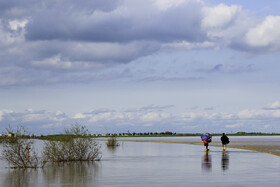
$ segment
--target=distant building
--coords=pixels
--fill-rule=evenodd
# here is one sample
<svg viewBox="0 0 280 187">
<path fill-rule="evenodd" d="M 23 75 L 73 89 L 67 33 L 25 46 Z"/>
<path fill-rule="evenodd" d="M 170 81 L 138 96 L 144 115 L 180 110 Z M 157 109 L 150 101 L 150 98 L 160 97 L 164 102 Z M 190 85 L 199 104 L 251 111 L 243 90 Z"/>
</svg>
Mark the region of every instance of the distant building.
<svg viewBox="0 0 280 187">
<path fill-rule="evenodd" d="M 10 137 L 15 137 L 15 134 L 11 132 L 8 132 L 7 136 Z"/>
</svg>

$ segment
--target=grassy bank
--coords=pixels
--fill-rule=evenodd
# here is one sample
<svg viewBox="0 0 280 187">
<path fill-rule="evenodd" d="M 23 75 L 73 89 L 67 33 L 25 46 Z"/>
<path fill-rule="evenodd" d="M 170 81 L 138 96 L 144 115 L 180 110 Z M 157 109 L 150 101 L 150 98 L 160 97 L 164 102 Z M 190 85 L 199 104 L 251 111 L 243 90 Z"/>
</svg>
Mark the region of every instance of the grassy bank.
<svg viewBox="0 0 280 187">
<path fill-rule="evenodd" d="M 118 138 L 125 137 L 183 137 L 196 136 L 200 136 L 203 134 L 201 133 L 179 133 L 175 134 L 162 134 L 144 135 L 118 135 L 114 134 L 115 137 L 120 137 Z M 230 133 L 226 135 L 229 136 L 280 136 L 280 133 Z M 55 135 L 49 135 L 37 137 L 39 139 L 47 140 L 50 139 L 60 139 L 66 136 L 70 136 L 71 135 L 57 134 Z M 93 135 L 89 135 L 85 136 L 79 136 L 79 138 L 87 138 L 85 137 L 92 138 L 97 138 L 112 137 L 112 135 L 101 135 L 97 136 Z M 223 134 L 219 133 L 213 133 L 212 136 L 220 136 Z"/>
</svg>

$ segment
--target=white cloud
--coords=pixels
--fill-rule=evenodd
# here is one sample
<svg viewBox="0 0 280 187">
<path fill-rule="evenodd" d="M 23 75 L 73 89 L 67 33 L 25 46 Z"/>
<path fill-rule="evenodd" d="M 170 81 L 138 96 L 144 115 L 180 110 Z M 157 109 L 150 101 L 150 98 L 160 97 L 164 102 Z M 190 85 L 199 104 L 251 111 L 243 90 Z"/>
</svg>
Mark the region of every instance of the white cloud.
<svg viewBox="0 0 280 187">
<path fill-rule="evenodd" d="M 242 119 L 244 118 L 246 119 L 247 117 L 247 119 L 251 118 L 262 117 L 267 116 L 268 113 L 266 111 L 260 110 L 243 110 L 239 112 L 238 111 L 237 116 Z"/>
<path fill-rule="evenodd" d="M 61 128 L 60 130 L 76 122 L 80 123 L 81 122 L 96 131 L 108 126 L 108 129 L 119 129 L 124 132 L 131 128 L 138 129 L 149 128 L 149 131 L 158 131 L 158 128 L 180 131 L 184 131 L 188 129 L 194 132 L 198 132 L 202 129 L 205 130 L 218 131 L 225 128 L 232 129 L 242 128 L 246 126 L 246 129 L 253 129 L 250 131 L 261 131 L 267 123 L 268 119 L 271 125 L 276 127 L 279 122 L 280 116 L 280 110 L 243 110 L 237 113 L 205 112 L 189 112 L 177 113 L 167 112 L 167 109 L 162 109 L 163 111 L 138 110 L 122 111 L 111 111 L 104 109 L 100 110 L 95 110 L 88 112 L 78 113 L 71 117 L 67 116 L 63 111 L 52 112 L 32 110 L 26 110 L 22 112 L 18 112 L 5 110 L 0 110 L 0 129 L 4 130 L 6 124 L 17 125 L 22 125 L 32 127 L 29 129 L 42 133 L 40 130 L 42 127 L 51 131 L 53 127 Z M 271 127 L 267 127 L 268 130 Z"/>
<path fill-rule="evenodd" d="M 161 10 L 165 10 L 169 8 L 178 6 L 182 3 L 186 2 L 188 0 L 154 0 L 155 5 Z"/>
<path fill-rule="evenodd" d="M 254 47 L 264 47 L 279 48 L 280 46 L 280 31 L 279 33 L 280 27 L 280 16 L 269 16 L 265 18 L 263 22 L 259 24 L 255 27 L 250 29 L 249 30 L 246 34 L 246 41 L 249 46 Z"/>
<path fill-rule="evenodd" d="M 90 117 L 89 121 L 92 122 L 96 122 L 104 120 L 106 121 L 110 121 L 112 119 L 113 115 L 114 114 L 110 112 L 106 112 L 104 113 L 94 114 L 96 115 L 91 114 Z"/>
<path fill-rule="evenodd" d="M 243 124 L 233 124 L 229 125 L 225 125 L 226 128 L 240 128 L 244 126 Z"/>
<path fill-rule="evenodd" d="M 202 20 L 202 26 L 204 29 L 215 28 L 221 28 L 225 27 L 236 19 L 236 18 L 241 12 L 243 7 L 235 5 L 229 6 L 228 6 L 224 4 L 219 4 L 219 5 L 211 7 L 205 7 L 203 8 L 204 16 L 205 16 Z"/>
<path fill-rule="evenodd" d="M 0 111 L 0 123 L 3 119 L 3 113 L 4 115 L 3 111 Z"/>
<path fill-rule="evenodd" d="M 149 113 L 144 113 L 141 118 L 142 118 L 143 121 L 161 121 L 165 119 L 170 118 L 172 115 L 170 113 L 160 112 L 147 112 Z"/>
<path fill-rule="evenodd" d="M 0 18 L 0 48 L 2 48 L 2 51 L 0 51 L 0 56 L 4 51 L 4 54 L 8 54 L 7 55 L 12 52 L 13 49 L 14 51 L 13 45 L 22 43 L 23 41 L 24 43 L 25 25 L 27 24 L 27 20 L 22 21 L 16 20 L 11 21 L 7 24 L 9 24 L 8 28 L 14 31 L 14 32 L 9 31 L 6 27 L 5 29 L 5 20 L 1 19 L 1 16 Z"/>
<path fill-rule="evenodd" d="M 24 20 L 13 20 L 9 21 L 9 25 L 11 29 L 16 31 L 16 30 L 20 29 L 24 29 L 26 25 L 28 22 L 28 20 L 26 19 L 22 19 Z"/>
<path fill-rule="evenodd" d="M 50 122 L 50 121 L 54 123 L 61 122 L 68 120 L 68 118 L 66 114 L 60 111 L 56 112 L 49 112 L 42 110 L 41 111 L 30 109 L 28 109 L 22 112 L 18 112 L 10 110 L 0 110 L 0 116 L 2 120 L 2 122 L 6 122 L 19 123 L 16 125 L 21 125 L 21 123 L 28 124 L 38 123 L 38 125 Z"/>
<path fill-rule="evenodd" d="M 74 115 L 73 118 L 76 119 L 81 119 L 86 118 L 86 115 L 85 115 L 81 113 L 78 113 Z"/>
<path fill-rule="evenodd" d="M 272 113 L 272 117 L 279 118 L 280 118 L 280 110 L 276 111 L 273 111 Z"/>
<path fill-rule="evenodd" d="M 280 116 L 280 110 L 270 110 L 264 109 L 262 110 L 243 110 L 237 113 L 237 116 L 241 119 L 260 119 L 275 118 L 279 118 Z"/>
<path fill-rule="evenodd" d="M 264 109 L 269 110 L 278 110 L 279 109 L 280 111 L 280 102 L 278 101 L 273 102 L 275 103 L 270 104 L 265 107 L 264 108 Z"/>
<path fill-rule="evenodd" d="M 203 13 L 203 17 L 201 21 L 201 27 L 207 36 L 207 40 L 214 44 L 212 48 L 217 49 L 228 47 L 232 47 L 239 50 L 240 46 L 239 42 L 242 43 L 242 39 L 247 31 L 248 33 L 248 28 L 255 26 L 256 22 L 256 18 L 250 16 L 246 10 L 243 10 L 242 6 L 238 5 L 230 5 L 220 4 L 215 6 L 202 6 Z"/>
<path fill-rule="evenodd" d="M 192 112 L 185 112 L 183 113 L 179 116 L 183 119 L 181 120 L 187 121 L 191 121 L 197 118 L 198 116 L 196 113 Z"/>
</svg>

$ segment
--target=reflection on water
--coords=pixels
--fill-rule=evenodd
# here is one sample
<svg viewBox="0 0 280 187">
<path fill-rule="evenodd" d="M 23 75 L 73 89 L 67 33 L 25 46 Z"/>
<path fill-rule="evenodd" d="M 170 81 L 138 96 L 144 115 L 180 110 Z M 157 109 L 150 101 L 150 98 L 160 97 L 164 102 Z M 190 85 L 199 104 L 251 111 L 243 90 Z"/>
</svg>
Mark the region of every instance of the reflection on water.
<svg viewBox="0 0 280 187">
<path fill-rule="evenodd" d="M 92 186 L 97 187 L 104 187 L 108 186 L 117 187 L 156 187 L 185 186 L 208 186 L 206 187 L 219 186 L 248 186 L 260 187 L 265 186 L 279 186 L 280 166 L 280 157 L 256 152 L 240 150 L 233 150 L 229 149 L 229 152 L 221 152 L 219 147 L 217 148 L 213 147 L 209 153 L 202 152 L 201 146 L 181 144 L 173 144 L 126 142 L 122 144 L 114 149 L 107 149 L 105 142 L 102 151 L 102 160 L 99 162 L 77 162 L 49 164 L 45 168 L 33 169 L 18 169 L 14 170 L 6 168 L 8 164 L 3 160 L 0 159 L 0 187 L 38 187 L 54 187 L 69 186 L 88 187 Z"/>
<path fill-rule="evenodd" d="M 9 170 L 6 175 L 5 179 L 3 183 L 3 186 L 22 187 L 26 187 L 33 186 L 34 179 L 35 180 L 36 180 L 38 176 L 38 170 L 36 169 L 9 169 Z"/>
<path fill-rule="evenodd" d="M 4 181 L 2 185 L 6 187 L 10 186 L 13 187 L 25 187 L 38 186 L 38 184 L 43 184 L 39 186 L 45 186 L 46 183 L 48 187 L 49 186 L 91 186 L 96 186 L 96 180 L 99 176 L 99 162 L 73 162 L 69 163 L 57 163 L 51 164 L 46 167 L 42 169 L 41 168 L 37 169 L 19 169 L 9 170 L 6 175 Z"/>
<path fill-rule="evenodd" d="M 114 154 L 119 146 L 108 146 L 107 149 L 111 154 Z"/>
<path fill-rule="evenodd" d="M 98 176 L 99 168 L 99 163 L 97 162 L 71 162 L 69 163 L 56 163 L 52 164 L 47 167 L 42 169 L 43 175 L 43 176 L 45 183 L 52 185 L 54 184 L 68 186 L 66 185 L 73 186 L 86 186 L 89 184 L 94 184 L 95 180 Z"/>
<path fill-rule="evenodd" d="M 210 156 L 208 152 L 205 152 L 205 153 L 202 159 L 202 170 L 207 172 L 211 172 L 212 167 L 212 163 L 211 154 Z"/>
<path fill-rule="evenodd" d="M 222 156 L 221 165 L 223 171 L 224 171 L 228 170 L 229 166 L 229 154 L 226 152 L 222 152 Z"/>
<path fill-rule="evenodd" d="M 201 168 L 202 166 L 202 171 L 207 172 L 211 172 L 212 170 L 212 159 L 208 152 L 205 152 L 203 158 L 202 156 L 202 161 Z M 229 156 L 228 152 L 222 152 L 221 167 L 223 171 L 225 171 L 229 169 Z"/>
</svg>

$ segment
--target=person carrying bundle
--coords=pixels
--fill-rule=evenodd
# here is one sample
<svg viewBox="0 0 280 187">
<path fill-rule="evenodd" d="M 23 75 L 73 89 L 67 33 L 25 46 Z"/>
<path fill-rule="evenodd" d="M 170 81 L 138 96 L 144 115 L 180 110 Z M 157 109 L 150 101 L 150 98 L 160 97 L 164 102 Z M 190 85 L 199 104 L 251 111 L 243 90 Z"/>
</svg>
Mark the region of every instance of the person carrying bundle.
<svg viewBox="0 0 280 187">
<path fill-rule="evenodd" d="M 205 152 L 209 151 L 208 147 L 210 142 L 211 142 L 212 136 L 208 133 L 206 133 L 201 136 L 201 140 L 203 141 L 205 148 Z"/>
</svg>

